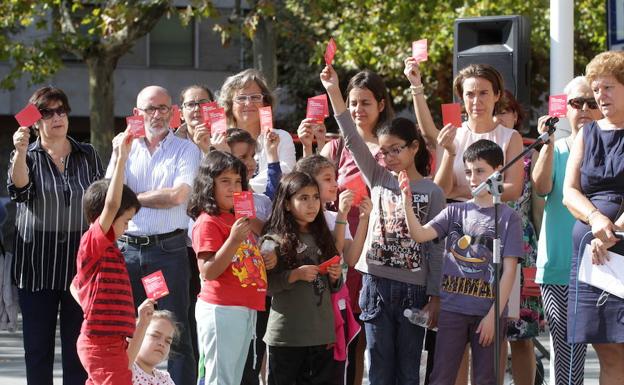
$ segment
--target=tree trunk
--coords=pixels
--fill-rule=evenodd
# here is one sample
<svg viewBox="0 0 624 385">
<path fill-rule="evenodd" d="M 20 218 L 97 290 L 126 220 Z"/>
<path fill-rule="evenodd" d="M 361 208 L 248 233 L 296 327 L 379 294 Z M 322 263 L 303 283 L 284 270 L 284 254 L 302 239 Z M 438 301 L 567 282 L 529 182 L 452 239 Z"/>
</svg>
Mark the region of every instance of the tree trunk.
<svg viewBox="0 0 624 385">
<path fill-rule="evenodd" d="M 106 168 L 112 151 L 111 141 L 114 135 L 114 72 L 117 62 L 116 58 L 107 57 L 107 55 L 96 55 L 85 60 L 89 71 L 90 131 L 91 144 L 96 148 Z"/>
<path fill-rule="evenodd" d="M 277 69 L 276 46 L 276 40 L 274 24 L 273 20 L 263 17 L 259 21 L 253 40 L 253 55 L 254 67 L 259 70 L 264 74 L 271 89 L 275 88 L 277 81 Z"/>
</svg>

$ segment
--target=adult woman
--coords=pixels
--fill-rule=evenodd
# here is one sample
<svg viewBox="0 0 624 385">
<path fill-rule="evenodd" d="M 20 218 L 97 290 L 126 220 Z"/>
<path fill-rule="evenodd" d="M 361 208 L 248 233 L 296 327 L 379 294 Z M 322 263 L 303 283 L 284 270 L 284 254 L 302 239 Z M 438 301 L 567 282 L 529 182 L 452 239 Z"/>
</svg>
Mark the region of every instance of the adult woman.
<svg viewBox="0 0 624 385">
<path fill-rule="evenodd" d="M 601 385 L 624 384 L 624 329 L 621 324 L 624 311 L 624 300 L 598 288 L 577 280 L 578 267 L 586 245 L 591 242 L 591 255 L 594 264 L 604 263 L 606 249 L 618 254 L 624 254 L 624 243 L 618 242 L 612 231 L 624 228 L 624 216 L 621 209 L 624 195 L 624 165 L 622 161 L 624 154 L 624 52 L 605 52 L 594 57 L 586 67 L 586 76 L 604 118 L 585 125 L 576 137 L 568 161 L 564 183 L 563 203 L 577 220 L 573 232 L 573 255 L 570 278 L 568 310 L 568 342 L 592 343 L 598 356 L 600 365 L 600 381 Z"/>
<path fill-rule="evenodd" d="M 219 95 L 219 102 L 224 108 L 230 127 L 236 127 L 248 131 L 257 142 L 256 153 L 257 168 L 258 173 L 248 182 L 256 193 L 264 193 L 266 189 L 268 170 L 269 165 L 264 147 L 264 138 L 265 134 L 261 133 L 259 107 L 273 106 L 273 97 L 262 74 L 254 69 L 248 69 L 226 78 Z M 290 172 L 294 167 L 296 160 L 294 143 L 289 133 L 279 129 L 272 129 L 270 135 L 279 135 L 278 153 L 279 165 L 283 174 Z"/>
<path fill-rule="evenodd" d="M 365 70 L 358 73 L 350 79 L 346 90 L 347 96 L 347 105 L 351 116 L 356 125 L 358 133 L 366 143 L 371 153 L 379 163 L 383 165 L 383 157 L 380 151 L 376 134 L 377 129 L 384 123 L 390 121 L 394 116 L 390 98 L 385 83 L 379 75 L 369 70 Z M 321 154 L 335 162 L 338 172 L 337 179 L 339 192 L 351 188 L 358 184 L 365 188 L 360 171 L 356 164 L 352 154 L 345 146 L 345 141 L 341 139 L 329 142 L 322 148 Z M 358 342 L 350 345 L 347 384 L 361 384 L 361 375 L 363 368 L 363 361 L 365 342 L 365 333 L 361 333 Z M 353 269 L 349 268 L 346 282 L 351 300 L 351 306 L 355 313 L 360 313 L 358 299 L 362 284 L 361 274 Z M 352 207 L 347 217 L 350 229 L 354 235 L 359 222 L 359 207 Z M 307 129 L 305 119 L 300 126 L 298 132 L 301 138 Z M 324 133 L 324 127 L 319 131 Z"/>
<path fill-rule="evenodd" d="M 91 145 L 78 142 L 67 135 L 70 107 L 66 96 L 62 90 L 50 86 L 37 89 L 29 101 L 39 109 L 43 118 L 33 125 L 38 139 L 29 145 L 29 127 L 20 127 L 13 136 L 15 150 L 12 154 L 8 177 L 8 188 L 11 199 L 17 203 L 16 230 L 14 245 L 15 256 L 13 268 L 14 277 L 19 289 L 19 301 L 23 317 L 25 358 L 28 384 L 52 384 L 56 322 L 60 307 L 60 323 L 63 364 L 63 384 L 84 384 L 86 376 L 76 352 L 76 343 L 83 318 L 82 311 L 69 292 L 69 285 L 76 271 L 76 256 L 81 236 L 88 226 L 82 211 L 82 195 L 89 185 L 103 176 L 102 164 L 97 153 Z"/>
<path fill-rule="evenodd" d="M 520 262 L 523 274 L 519 317 L 508 321 L 506 338 L 511 348 L 512 376 L 516 385 L 533 385 L 535 381 L 536 369 L 536 361 L 534 357 L 534 346 L 532 338 L 536 337 L 539 333 L 541 315 L 543 311 L 541 302 L 538 294 L 525 290 L 527 282 L 527 273 L 535 270 L 537 251 L 537 238 L 534 224 L 540 223 L 543 208 L 542 199 L 535 195 L 531 183 L 531 170 L 537 158 L 537 151 L 531 151 L 523 158 L 523 184 L 522 193 L 519 199 L 508 203 L 508 205 L 518 212 L 522 219 L 524 250 L 524 257 Z M 524 118 L 524 111 L 513 95 L 506 89 L 499 110 L 494 119 L 504 126 L 520 132 Z M 501 358 L 503 369 L 507 361 L 505 353 Z"/>
<path fill-rule="evenodd" d="M 184 123 L 176 130 L 175 134 L 182 138 L 191 140 L 198 145 L 201 150 L 205 153 L 209 151 L 211 143 L 210 128 L 205 126 L 200 105 L 214 101 L 214 96 L 210 90 L 204 86 L 195 84 L 184 88 L 180 93 L 181 116 Z"/>
<path fill-rule="evenodd" d="M 579 76 L 570 81 L 563 90 L 568 99 L 567 114 L 571 129 L 571 135 L 556 141 L 550 140 L 541 148 L 532 173 L 532 179 L 535 193 L 545 197 L 546 201 L 538 246 L 536 283 L 540 284 L 544 305 L 545 315 L 553 341 L 555 376 L 555 385 L 567 385 L 571 375 L 571 385 L 583 385 L 586 344 L 570 345 L 567 341 L 567 322 L 568 288 L 572 250 L 572 242 L 571 235 L 575 220 L 567 209 L 562 205 L 565 169 L 572 144 L 579 130 L 585 125 L 602 117 L 589 85 L 585 77 Z M 538 129 L 541 133 L 546 131 L 545 121 L 549 116 L 539 118 Z M 574 364 L 570 372 L 570 363 Z"/>
<path fill-rule="evenodd" d="M 464 201 L 471 198 L 470 189 L 465 178 L 462 157 L 464 150 L 471 144 L 480 139 L 492 140 L 503 148 L 506 160 L 512 159 L 522 151 L 522 139 L 519 133 L 498 123 L 494 118 L 504 87 L 502 77 L 495 68 L 485 64 L 473 64 L 461 70 L 454 80 L 453 88 L 457 96 L 462 98 L 468 118 L 459 128 L 448 123 L 440 132 L 435 126 L 429 112 L 424 95 L 418 64 L 414 58 L 406 58 L 404 73 L 410 82 L 418 124 L 428 144 L 437 143 L 446 150 L 443 155 L 434 181 L 443 189 L 448 200 Z M 505 173 L 503 201 L 517 200 L 522 192 L 523 163 L 516 163 Z"/>
</svg>

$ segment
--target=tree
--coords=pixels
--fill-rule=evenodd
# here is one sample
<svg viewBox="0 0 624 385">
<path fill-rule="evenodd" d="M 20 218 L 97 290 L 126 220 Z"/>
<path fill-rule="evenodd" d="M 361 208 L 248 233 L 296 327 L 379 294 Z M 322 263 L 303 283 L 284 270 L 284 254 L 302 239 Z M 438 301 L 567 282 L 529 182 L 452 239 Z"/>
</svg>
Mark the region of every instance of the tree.
<svg viewBox="0 0 624 385">
<path fill-rule="evenodd" d="M 209 0 L 192 0 L 187 8 L 180 10 L 174 7 L 174 1 L 160 0 L 141 1 L 123 0 L 93 1 L 43 0 L 4 0 L 0 5 L 0 60 L 10 61 L 11 70 L 0 82 L 2 88 L 13 88 L 17 79 L 25 74 L 30 75 L 29 84 L 41 83 L 62 67 L 64 54 L 71 53 L 86 63 L 89 75 L 89 85 L 91 141 L 103 159 L 108 159 L 111 151 L 110 145 L 114 132 L 114 91 L 113 74 L 119 59 L 131 49 L 135 42 L 149 32 L 163 16 L 178 16 L 186 25 L 194 17 L 206 17 L 214 14 L 215 10 Z M 42 36 L 26 40 L 19 38 L 29 29 Z"/>
</svg>

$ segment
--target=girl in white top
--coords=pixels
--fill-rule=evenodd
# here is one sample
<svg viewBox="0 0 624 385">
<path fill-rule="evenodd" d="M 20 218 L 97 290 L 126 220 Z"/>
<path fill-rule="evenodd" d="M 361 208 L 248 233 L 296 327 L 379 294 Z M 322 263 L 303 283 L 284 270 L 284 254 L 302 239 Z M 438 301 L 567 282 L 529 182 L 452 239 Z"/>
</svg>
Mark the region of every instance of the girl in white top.
<svg viewBox="0 0 624 385">
<path fill-rule="evenodd" d="M 516 131 L 498 124 L 494 118 L 497 106 L 504 89 L 502 77 L 497 70 L 487 64 L 473 64 L 461 70 L 454 81 L 453 87 L 456 95 L 462 99 L 468 119 L 459 127 L 448 124 L 441 130 L 437 129 L 430 114 L 425 98 L 417 61 L 412 57 L 405 59 L 404 73 L 410 82 L 418 125 L 430 148 L 436 144 L 444 150 L 434 181 L 441 187 L 448 199 L 464 201 L 472 197 L 464 175 L 463 152 L 471 144 L 480 139 L 487 139 L 493 141 L 502 147 L 505 155 L 505 161 L 511 160 L 523 150 L 522 138 Z M 522 193 L 523 181 L 523 162 L 517 162 L 504 174 L 504 186 L 503 201 L 517 200 Z"/>
<path fill-rule="evenodd" d="M 264 148 L 264 133 L 261 134 L 259 107 L 273 106 L 273 97 L 262 74 L 254 69 L 247 69 L 226 79 L 220 91 L 219 104 L 224 108 L 228 122 L 228 127 L 235 127 L 243 129 L 251 134 L 257 143 L 256 151 L 257 173 L 248 182 L 256 193 L 265 193 L 268 174 L 268 163 L 279 162 L 282 174 L 286 174 L 292 171 L 296 162 L 295 148 L 293 140 L 289 133 L 283 130 L 272 128 L 268 135 L 270 141 L 272 136 L 279 137 L 278 154 L 277 159 L 269 159 Z"/>
</svg>

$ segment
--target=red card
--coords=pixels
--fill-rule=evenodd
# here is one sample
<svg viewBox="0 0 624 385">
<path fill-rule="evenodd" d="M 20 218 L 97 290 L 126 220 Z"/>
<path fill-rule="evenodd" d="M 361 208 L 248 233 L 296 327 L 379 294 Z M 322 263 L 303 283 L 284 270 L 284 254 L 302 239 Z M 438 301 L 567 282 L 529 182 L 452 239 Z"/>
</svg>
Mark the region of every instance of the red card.
<svg viewBox="0 0 624 385">
<path fill-rule="evenodd" d="M 209 111 L 210 124 L 211 128 L 211 135 L 213 136 L 217 134 L 225 134 L 227 130 L 227 122 L 225 113 L 223 108 L 216 108 Z"/>
<path fill-rule="evenodd" d="M 359 174 L 345 178 L 343 188 L 353 191 L 355 196 L 354 195 L 353 206 L 358 206 L 364 197 L 368 196 L 368 191 L 364 182 Z"/>
<path fill-rule="evenodd" d="M 235 218 L 237 219 L 242 217 L 255 218 L 256 215 L 253 198 L 253 193 L 249 191 L 243 191 L 241 192 L 234 192 L 233 194 Z"/>
<path fill-rule="evenodd" d="M 210 126 L 210 111 L 211 111 L 218 108 L 218 105 L 216 101 L 214 102 L 204 103 L 200 105 L 202 115 L 202 119 L 207 126 Z"/>
<path fill-rule="evenodd" d="M 461 105 L 458 103 L 450 103 L 448 104 L 442 104 L 441 107 L 442 111 L 443 125 L 447 125 L 449 123 L 456 127 L 460 127 L 462 123 L 461 118 Z"/>
<path fill-rule="evenodd" d="M 181 113 L 179 108 L 178 105 L 173 105 L 172 108 L 172 113 L 169 125 L 172 128 L 177 128 L 181 126 Z"/>
<path fill-rule="evenodd" d="M 140 138 L 146 136 L 145 130 L 144 117 L 142 116 L 137 116 L 133 115 L 133 116 L 126 117 L 126 121 L 129 128 L 129 133 L 132 138 Z"/>
<path fill-rule="evenodd" d="M 32 104 L 28 104 L 27 106 L 15 115 L 15 118 L 21 127 L 27 127 L 31 126 L 43 117 L 40 112 L 36 106 Z"/>
<path fill-rule="evenodd" d="M 418 62 L 427 61 L 428 57 L 428 52 L 427 39 L 423 39 L 416 41 L 412 42 L 412 57 L 414 57 Z"/>
<path fill-rule="evenodd" d="M 259 109 L 260 119 L 261 133 L 265 133 L 270 131 L 273 127 L 273 123 L 272 112 L 271 106 L 267 106 L 265 107 L 260 107 Z"/>
<path fill-rule="evenodd" d="M 332 36 L 329 41 L 324 55 L 325 61 L 327 65 L 332 65 L 333 61 L 337 48 L 336 44 Z"/>
<path fill-rule="evenodd" d="M 330 259 L 325 261 L 319 265 L 319 273 L 322 274 L 327 274 L 328 272 L 328 267 L 332 265 L 339 264 L 341 259 L 339 255 L 336 255 Z"/>
<path fill-rule="evenodd" d="M 314 119 L 318 123 L 323 123 L 324 119 L 327 115 L 326 114 L 328 111 L 327 98 L 326 93 L 322 95 L 316 96 L 308 99 L 307 106 L 306 118 Z"/>
<path fill-rule="evenodd" d="M 402 189 L 405 187 L 407 187 L 408 193 L 411 194 L 411 190 L 409 182 L 409 179 L 405 170 L 404 170 L 399 173 L 399 181 L 401 189 Z"/>
<path fill-rule="evenodd" d="M 562 117 L 566 117 L 567 109 L 567 97 L 564 93 L 560 95 L 553 95 L 549 96 L 549 111 L 548 115 L 557 117 L 561 118 Z"/>
<path fill-rule="evenodd" d="M 523 282 L 521 293 L 525 297 L 529 296 L 533 296 L 533 297 L 541 295 L 540 289 L 538 285 L 535 281 L 536 273 L 537 268 L 533 266 L 534 267 L 526 267 L 522 268 Z"/>
<path fill-rule="evenodd" d="M 147 298 L 157 300 L 169 294 L 169 291 L 165 280 L 162 271 L 158 269 L 158 271 L 146 276 L 141 279 L 144 287 Z"/>
</svg>

